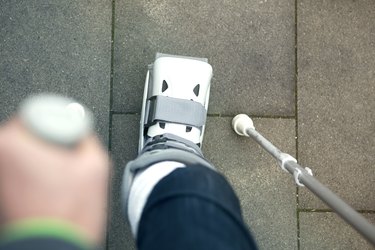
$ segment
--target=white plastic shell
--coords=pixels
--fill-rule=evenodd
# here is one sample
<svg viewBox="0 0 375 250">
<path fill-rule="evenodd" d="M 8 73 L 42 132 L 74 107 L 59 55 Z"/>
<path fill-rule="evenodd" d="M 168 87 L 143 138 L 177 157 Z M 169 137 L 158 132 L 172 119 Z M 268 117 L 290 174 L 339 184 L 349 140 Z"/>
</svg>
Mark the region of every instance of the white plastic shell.
<svg viewBox="0 0 375 250">
<path fill-rule="evenodd" d="M 149 97 L 161 95 L 176 98 L 190 100 L 201 103 L 207 111 L 208 107 L 210 88 L 210 83 L 212 76 L 212 66 L 206 62 L 197 59 L 171 56 L 163 56 L 156 59 L 154 63 L 149 70 L 146 78 L 145 89 L 142 112 L 142 120 L 145 116 L 145 102 Z M 149 127 L 147 132 L 147 136 L 152 137 L 162 134 L 171 133 L 191 141 L 197 144 L 202 142 L 204 131 L 204 125 L 202 129 L 193 127 L 187 132 L 186 125 L 167 122 L 161 126 L 160 126 L 158 121 L 156 124 Z M 140 149 L 143 148 L 143 137 L 140 141 Z"/>
</svg>

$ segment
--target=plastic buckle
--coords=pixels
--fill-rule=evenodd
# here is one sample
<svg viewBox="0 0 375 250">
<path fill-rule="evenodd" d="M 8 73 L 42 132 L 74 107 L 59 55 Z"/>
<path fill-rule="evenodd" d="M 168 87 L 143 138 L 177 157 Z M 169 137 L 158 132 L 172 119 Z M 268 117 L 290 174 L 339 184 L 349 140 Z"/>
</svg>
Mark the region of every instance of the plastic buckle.
<svg viewBox="0 0 375 250">
<path fill-rule="evenodd" d="M 281 153 L 279 162 L 278 162 L 281 169 L 285 171 L 285 172 L 289 172 L 288 171 L 285 167 L 286 162 L 291 161 L 295 162 L 296 164 L 297 162 L 297 160 L 293 157 L 290 155 L 285 153 Z"/>
<path fill-rule="evenodd" d="M 304 187 L 306 185 L 302 184 L 299 180 L 299 177 L 302 173 L 300 169 L 296 168 L 293 174 L 295 182 L 298 186 Z M 312 170 L 310 168 L 306 167 L 305 169 L 309 175 L 313 176 Z"/>
</svg>

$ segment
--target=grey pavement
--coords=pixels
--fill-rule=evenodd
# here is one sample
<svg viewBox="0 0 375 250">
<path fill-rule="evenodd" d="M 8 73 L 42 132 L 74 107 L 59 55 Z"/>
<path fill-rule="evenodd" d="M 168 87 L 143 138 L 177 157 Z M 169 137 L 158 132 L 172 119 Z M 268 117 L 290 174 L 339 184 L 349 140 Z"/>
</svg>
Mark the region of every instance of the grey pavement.
<svg viewBox="0 0 375 250">
<path fill-rule="evenodd" d="M 327 207 L 304 188 L 296 188 L 291 177 L 279 169 L 274 160 L 252 141 L 235 135 L 230 128 L 231 117 L 240 112 L 255 116 L 254 122 L 257 128 L 280 148 L 296 156 L 301 164 L 310 167 L 318 179 L 340 195 L 373 222 L 375 222 L 375 21 L 375 2 L 371 0 L 355 1 L 309 0 L 285 1 L 263 0 L 210 1 L 132 0 L 56 1 L 57 0 L 0 1 L 0 122 L 11 116 L 19 102 L 30 93 L 50 91 L 74 97 L 93 109 L 97 122 L 97 131 L 111 152 L 114 164 L 106 244 L 103 249 L 135 249 L 133 240 L 121 210 L 119 190 L 122 172 L 127 162 L 136 156 L 139 114 L 147 65 L 152 62 L 156 52 L 207 57 L 214 68 L 208 119 L 203 148 L 205 155 L 231 182 L 240 199 L 245 220 L 261 249 L 372 249 L 369 245 Z"/>
<path fill-rule="evenodd" d="M 298 6 L 299 14 L 298 39 L 298 110 L 299 160 L 306 165 L 313 166 L 316 176 L 356 208 L 362 210 L 375 210 L 375 195 L 373 191 L 375 187 L 375 90 L 375 22 L 373 17 L 375 13 L 375 4 L 372 0 L 359 3 L 344 1 L 339 4 L 329 1 L 323 1 L 313 4 L 309 1 L 301 1 Z M 306 192 L 301 192 L 300 206 L 304 208 L 327 208 L 321 202 Z"/>
<path fill-rule="evenodd" d="M 113 160 L 115 164 L 115 167 L 112 174 L 113 178 L 112 190 L 111 191 L 112 197 L 110 205 L 110 218 L 107 243 L 108 241 L 108 249 L 135 249 L 134 241 L 131 234 L 130 229 L 121 206 L 120 199 L 120 191 L 122 175 L 125 166 L 127 162 L 133 159 L 137 156 L 137 149 L 140 116 L 130 114 L 128 115 L 116 115 L 112 116 L 113 121 L 112 124 L 112 150 Z"/>
<path fill-rule="evenodd" d="M 296 226 L 297 224 L 295 186 L 292 182 L 288 180 L 284 173 L 278 169 L 276 162 L 254 142 L 248 139 L 233 134 L 231 126 L 231 117 L 219 118 L 221 117 L 210 117 L 207 123 L 204 146 L 203 151 L 206 157 L 227 177 L 237 193 L 241 202 L 243 213 L 245 220 L 256 239 L 261 249 L 297 249 L 297 235 Z M 286 150 L 294 156 L 295 148 L 295 121 L 291 119 L 268 119 L 263 118 L 254 120 L 258 130 L 275 142 L 276 145 Z"/>
<path fill-rule="evenodd" d="M 0 1 L 0 81 L 1 85 L 0 104 L 0 120 L 4 120 L 12 114 L 21 100 L 31 93 L 52 92 L 73 97 L 87 105 L 94 112 L 97 123 L 97 130 L 106 144 L 108 140 L 110 91 L 109 83 L 110 79 L 111 45 L 111 1 L 91 1 L 87 3 L 73 0 L 62 1 L 54 0 L 48 1 L 27 0 L 23 1 Z"/>
<path fill-rule="evenodd" d="M 331 212 L 322 212 L 320 213 L 301 213 L 299 218 L 300 224 L 300 241 L 301 249 L 331 249 L 350 250 L 355 249 L 368 250 L 375 249 L 368 243 L 349 226 L 335 214 Z M 375 222 L 375 215 L 373 214 L 363 213 L 364 217 L 374 224 Z M 337 228 L 341 228 L 338 233 Z"/>
<path fill-rule="evenodd" d="M 294 116 L 294 89 L 295 85 L 294 76 L 294 1 L 288 0 L 281 2 L 269 2 L 241 0 L 237 1 L 175 1 L 171 0 L 161 1 L 130 1 L 122 0 L 116 1 L 115 30 L 113 104 L 113 110 L 119 112 L 139 112 L 142 99 L 143 80 L 147 70 L 146 65 L 153 61 L 156 51 L 209 58 L 214 68 L 210 105 L 210 113 L 219 114 L 235 114 L 239 112 L 244 112 L 259 115 Z"/>
</svg>

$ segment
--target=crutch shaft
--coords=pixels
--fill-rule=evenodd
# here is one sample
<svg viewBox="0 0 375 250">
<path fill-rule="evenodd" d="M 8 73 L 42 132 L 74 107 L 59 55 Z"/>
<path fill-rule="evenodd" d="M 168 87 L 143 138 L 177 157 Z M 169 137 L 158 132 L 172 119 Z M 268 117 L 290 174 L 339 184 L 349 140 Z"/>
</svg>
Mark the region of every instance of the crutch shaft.
<svg viewBox="0 0 375 250">
<path fill-rule="evenodd" d="M 375 246 L 375 226 L 370 223 L 360 214 L 329 189 L 316 179 L 307 171 L 296 162 L 292 160 L 287 160 L 283 167 L 291 174 L 293 174 L 298 182 L 304 185 L 330 207 L 343 219 L 355 229 L 372 244 Z M 282 161 L 282 157 L 286 155 L 276 147 L 269 141 L 253 128 L 246 129 L 246 134 L 256 141 L 260 145 L 275 158 L 279 161 Z M 297 176 L 294 175 L 298 172 Z"/>
</svg>

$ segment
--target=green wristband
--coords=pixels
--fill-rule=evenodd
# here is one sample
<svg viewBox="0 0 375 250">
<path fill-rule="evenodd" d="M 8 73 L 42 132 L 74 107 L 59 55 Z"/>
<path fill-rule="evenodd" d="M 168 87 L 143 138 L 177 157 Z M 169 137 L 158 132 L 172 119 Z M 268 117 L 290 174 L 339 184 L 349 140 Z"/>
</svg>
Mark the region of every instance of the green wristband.
<svg viewBox="0 0 375 250">
<path fill-rule="evenodd" d="M 0 244 L 2 244 L 29 238 L 38 238 L 42 237 L 51 238 L 57 239 L 69 242 L 83 249 L 91 249 L 90 243 L 80 231 L 73 225 L 68 222 L 56 219 L 44 218 L 34 218 L 23 220 L 6 225 L 1 231 L 0 238 Z"/>
</svg>

